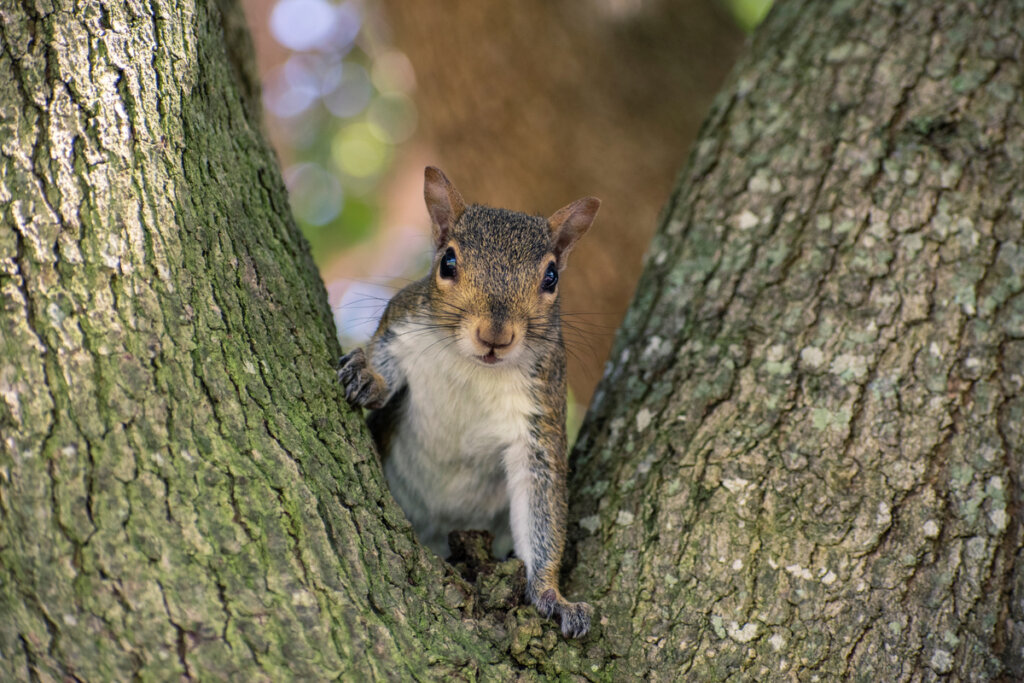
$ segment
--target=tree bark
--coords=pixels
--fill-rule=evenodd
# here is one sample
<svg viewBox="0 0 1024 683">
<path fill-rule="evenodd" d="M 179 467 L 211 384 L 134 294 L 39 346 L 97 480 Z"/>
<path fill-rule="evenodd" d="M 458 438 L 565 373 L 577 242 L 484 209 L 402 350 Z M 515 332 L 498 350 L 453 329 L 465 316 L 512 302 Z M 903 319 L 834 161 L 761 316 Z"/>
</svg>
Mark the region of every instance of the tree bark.
<svg viewBox="0 0 1024 683">
<path fill-rule="evenodd" d="M 332 370 L 338 353 L 322 286 L 288 211 L 280 175 L 256 122 L 243 33 L 222 28 L 238 8 L 155 0 L 147 4 L 26 2 L 0 8 L 0 667 L 0 679 L 322 679 L 579 677 L 592 679 L 889 680 L 1024 678 L 1024 584 L 1020 481 L 1024 440 L 1024 135 L 1022 3 L 779 3 L 720 96 L 660 224 L 640 286 L 576 449 L 567 594 L 596 606 L 595 629 L 585 640 L 568 641 L 515 598 L 517 560 L 486 567 L 469 583 L 418 545 L 388 494 L 360 417 L 345 407 Z"/>
<path fill-rule="evenodd" d="M 0 11 L 0 360 L 0 679 L 165 680 L 180 676 L 209 679 L 388 678 L 399 672 L 444 673 L 496 657 L 462 619 L 472 599 L 450 568 L 415 546 L 405 521 L 388 496 L 361 419 L 345 408 L 332 368 L 339 353 L 324 292 L 304 241 L 292 222 L 277 165 L 255 118 L 245 33 L 237 31 L 237 7 L 229 6 L 226 23 L 217 4 L 168 2 L 5 3 Z"/>
<path fill-rule="evenodd" d="M 695 680 L 925 680 L 948 674 L 955 680 L 1024 680 L 1024 574 L 1020 497 L 1024 447 L 1024 248 L 1024 103 L 1022 99 L 1022 3 L 840 3 L 780 2 L 758 34 L 708 120 L 647 256 L 647 266 L 575 451 L 574 510 L 578 531 L 572 587 L 587 586 L 610 619 L 602 638 L 619 676 L 675 671 Z"/>
</svg>

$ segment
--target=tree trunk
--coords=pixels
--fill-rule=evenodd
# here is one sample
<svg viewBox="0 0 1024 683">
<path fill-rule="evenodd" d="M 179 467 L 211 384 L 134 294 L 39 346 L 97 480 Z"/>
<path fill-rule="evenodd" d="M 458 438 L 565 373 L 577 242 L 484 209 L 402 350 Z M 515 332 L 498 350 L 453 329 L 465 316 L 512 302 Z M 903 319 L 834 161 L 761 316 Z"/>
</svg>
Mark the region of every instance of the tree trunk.
<svg viewBox="0 0 1024 683">
<path fill-rule="evenodd" d="M 1023 3 L 781 3 L 775 8 L 713 109 L 647 256 L 646 270 L 576 448 L 573 509 L 579 523 L 572 587 L 588 587 L 610 619 L 602 640 L 619 673 L 685 671 L 691 679 L 919 681 L 947 673 L 959 680 L 1024 679 L 1024 572 L 1020 498 L 1024 426 L 1024 176 Z"/>
<path fill-rule="evenodd" d="M 557 675 L 613 680 L 646 674 L 655 679 L 918 680 L 949 673 L 961 681 L 1024 678 L 1024 583 L 1019 475 L 1024 447 L 1024 207 L 1021 3 L 779 3 L 720 98 L 659 227 L 642 281 L 576 450 L 569 596 L 596 606 L 595 629 L 582 641 L 565 641 L 529 607 L 514 606 L 517 560 L 483 568 L 471 584 L 419 547 L 385 488 L 360 418 L 345 408 L 332 371 L 338 352 L 321 283 L 288 213 L 282 182 L 257 124 L 243 33 L 226 29 L 218 5 L 24 2 L 0 12 L 0 680 L 184 678 L 529 678 Z"/>
<path fill-rule="evenodd" d="M 304 242 L 291 220 L 279 171 L 255 119 L 245 32 L 237 31 L 238 8 L 202 3 L 38 3 L 27 0 L 0 8 L 0 360 L 0 679 L 167 680 L 179 676 L 241 680 L 327 677 L 388 678 L 398 671 L 451 672 L 470 660 L 495 658 L 462 620 L 472 598 L 448 567 L 415 546 L 401 513 L 390 500 L 361 420 L 345 407 L 332 369 L 339 353 L 323 288 Z"/>
</svg>

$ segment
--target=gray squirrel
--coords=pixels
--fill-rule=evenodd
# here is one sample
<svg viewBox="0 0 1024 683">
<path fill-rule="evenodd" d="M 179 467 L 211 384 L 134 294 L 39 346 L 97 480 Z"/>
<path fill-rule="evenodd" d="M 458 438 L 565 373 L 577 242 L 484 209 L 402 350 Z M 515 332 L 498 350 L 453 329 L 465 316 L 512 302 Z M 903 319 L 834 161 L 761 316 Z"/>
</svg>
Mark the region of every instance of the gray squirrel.
<svg viewBox="0 0 1024 683">
<path fill-rule="evenodd" d="M 586 602 L 568 602 L 557 588 L 565 541 L 567 512 L 566 395 L 566 354 L 561 329 L 557 280 L 574 245 L 591 226 L 601 201 L 591 196 L 573 202 L 547 218 L 466 203 L 441 170 L 427 166 L 423 193 L 431 219 L 435 253 L 430 274 L 399 291 L 389 302 L 376 331 L 366 348 L 357 348 L 340 359 L 339 378 L 351 403 L 371 409 L 367 420 L 380 453 L 389 487 L 413 526 L 421 542 L 445 558 L 449 531 L 483 529 L 494 535 L 494 556 L 503 558 L 512 548 L 526 566 L 527 597 L 543 616 L 557 618 L 566 637 L 582 637 L 589 629 L 592 609 Z"/>
</svg>

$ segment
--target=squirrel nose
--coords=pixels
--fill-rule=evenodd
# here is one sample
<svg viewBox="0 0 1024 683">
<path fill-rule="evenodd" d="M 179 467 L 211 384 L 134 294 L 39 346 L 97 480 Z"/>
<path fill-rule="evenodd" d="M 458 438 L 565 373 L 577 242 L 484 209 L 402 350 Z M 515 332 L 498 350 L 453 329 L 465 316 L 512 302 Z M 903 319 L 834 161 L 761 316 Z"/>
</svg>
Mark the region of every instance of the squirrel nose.
<svg viewBox="0 0 1024 683">
<path fill-rule="evenodd" d="M 511 327 L 503 327 L 496 330 L 492 327 L 481 327 L 476 328 L 476 336 L 478 341 L 483 345 L 488 346 L 494 349 L 502 349 L 508 347 L 513 343 L 515 335 Z"/>
</svg>

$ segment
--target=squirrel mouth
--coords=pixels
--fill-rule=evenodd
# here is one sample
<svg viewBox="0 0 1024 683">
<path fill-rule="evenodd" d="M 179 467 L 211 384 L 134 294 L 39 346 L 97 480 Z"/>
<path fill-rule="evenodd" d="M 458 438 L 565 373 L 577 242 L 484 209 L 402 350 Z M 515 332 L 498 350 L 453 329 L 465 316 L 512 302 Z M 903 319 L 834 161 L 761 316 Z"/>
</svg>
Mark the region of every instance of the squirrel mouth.
<svg viewBox="0 0 1024 683">
<path fill-rule="evenodd" d="M 497 363 L 501 361 L 497 356 L 492 348 L 486 355 L 478 356 L 479 359 L 486 364 L 492 365 Z"/>
</svg>

